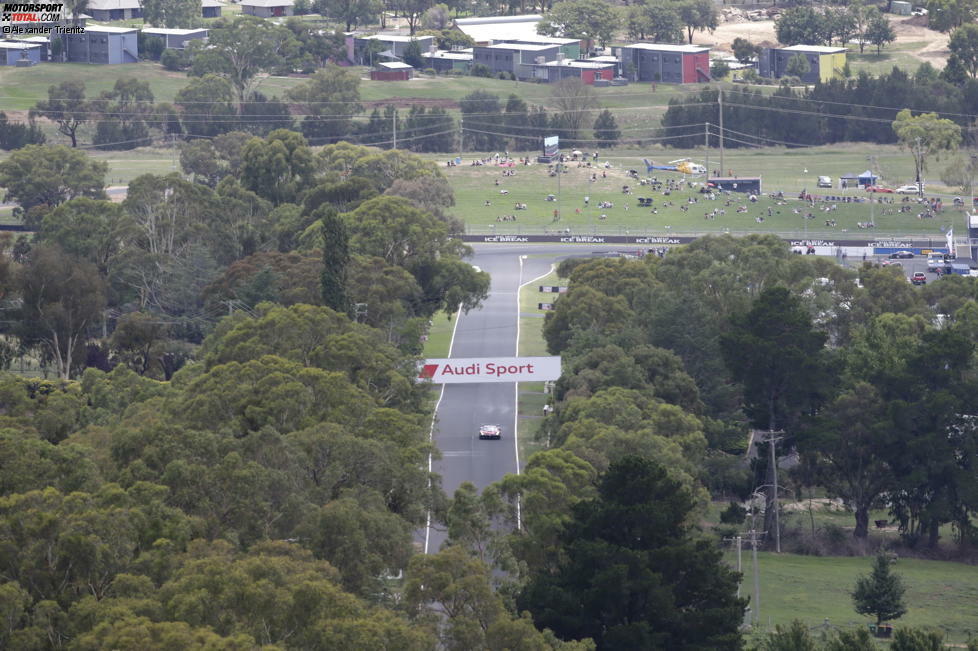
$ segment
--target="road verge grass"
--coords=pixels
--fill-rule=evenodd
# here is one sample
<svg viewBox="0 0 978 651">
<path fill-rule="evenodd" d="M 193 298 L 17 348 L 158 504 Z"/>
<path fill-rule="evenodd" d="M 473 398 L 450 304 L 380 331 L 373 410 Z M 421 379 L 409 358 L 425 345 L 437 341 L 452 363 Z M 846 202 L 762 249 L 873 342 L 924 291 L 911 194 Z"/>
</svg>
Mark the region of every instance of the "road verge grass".
<svg viewBox="0 0 978 651">
<path fill-rule="evenodd" d="M 545 312 L 537 307 L 540 302 L 551 302 L 558 295 L 539 293 L 539 285 L 558 285 L 558 275 L 552 270 L 549 274 L 522 286 L 519 291 L 519 312 L 520 336 L 518 344 L 519 355 L 528 356 L 544 356 L 548 355 L 542 330 Z M 537 438 L 536 434 L 543 415 L 543 408 L 550 398 L 545 392 L 545 382 L 520 382 L 517 405 L 520 436 L 520 457 L 523 463 L 535 452 L 546 448 L 545 444 Z"/>
<path fill-rule="evenodd" d="M 458 313 L 449 315 L 444 311 L 439 311 L 432 316 L 426 339 L 424 343 L 423 354 L 424 358 L 447 358 L 449 354 L 453 332 Z"/>
</svg>

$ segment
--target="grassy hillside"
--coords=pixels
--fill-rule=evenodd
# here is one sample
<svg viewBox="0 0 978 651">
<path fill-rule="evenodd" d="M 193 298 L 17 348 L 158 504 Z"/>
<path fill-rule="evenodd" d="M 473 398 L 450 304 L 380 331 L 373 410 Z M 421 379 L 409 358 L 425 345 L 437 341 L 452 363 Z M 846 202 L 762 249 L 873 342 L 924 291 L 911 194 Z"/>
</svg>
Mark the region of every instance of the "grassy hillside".
<svg viewBox="0 0 978 651">
<path fill-rule="evenodd" d="M 803 188 L 812 193 L 843 195 L 865 199 L 870 195 L 862 190 L 815 190 L 816 176 L 828 175 L 835 179 L 846 173 L 859 173 L 872 166 L 866 154 L 873 153 L 884 183 L 892 187 L 911 180 L 913 159 L 896 148 L 865 144 L 787 150 L 782 148 L 726 150 L 723 170 L 739 176 L 762 176 L 764 193 L 784 191 L 787 201 L 782 205 L 766 197 L 750 204 L 744 195 L 733 194 L 731 203 L 704 200 L 696 191 L 685 190 L 664 196 L 662 191 L 654 191 L 627 176 L 627 170 L 637 169 L 642 177 L 647 176 L 642 158 L 647 156 L 658 162 L 688 157 L 704 162 L 704 152 L 666 149 L 618 150 L 601 154 L 599 161 L 610 161 L 612 168 L 582 168 L 571 162 L 569 172 L 559 178 L 548 176 L 546 165 L 517 166 L 515 176 L 503 176 L 501 167 L 470 165 L 472 155 L 463 156 L 463 165 L 444 169 L 456 192 L 456 212 L 475 233 L 535 233 L 570 228 L 574 232 L 684 233 L 769 231 L 804 234 L 836 238 L 861 238 L 882 235 L 940 236 L 942 226 L 961 223 L 961 213 L 949 207 L 936 219 L 917 219 L 920 207 L 901 213 L 901 195 L 887 195 L 895 204 L 836 203 L 837 210 L 824 213 L 822 204 L 813 209 L 796 197 Z M 636 206 L 638 196 L 653 197 L 657 212 Z M 710 152 L 710 169 L 719 168 L 718 150 Z M 659 179 L 681 179 L 675 172 L 655 172 Z M 717 207 L 726 213 L 712 220 L 703 216 Z M 875 221 L 876 229 L 860 229 L 857 223 Z M 553 224 L 553 211 L 560 207 L 561 222 Z M 515 215 L 516 221 L 497 221 L 497 217 Z M 547 194 L 559 195 L 559 201 L 546 201 Z M 623 185 L 631 186 L 632 195 L 622 194 Z M 599 208 L 603 201 L 614 203 L 613 208 Z M 517 203 L 528 206 L 524 211 L 515 209 Z M 835 220 L 835 226 L 826 226 L 825 220 Z M 686 203 L 691 196 L 699 200 L 694 204 Z M 804 219 L 809 211 L 814 218 Z M 746 205 L 746 212 L 736 211 Z"/>
<path fill-rule="evenodd" d="M 760 606 L 762 628 L 768 628 L 798 619 L 810 626 L 822 625 L 827 618 L 832 626 L 865 626 L 870 619 L 855 614 L 850 594 L 858 575 L 868 574 L 871 568 L 872 557 L 848 558 L 803 556 L 762 552 L 758 554 L 761 593 Z M 950 642 L 961 643 L 978 635 L 978 615 L 974 606 L 978 601 L 978 567 L 958 563 L 900 558 L 894 567 L 907 586 L 908 613 L 894 624 L 918 627 L 928 626 L 945 631 Z M 745 544 L 742 593 L 749 596 L 753 590 L 753 569 L 749 552 Z M 735 557 L 730 554 L 729 559 L 735 563 Z"/>
</svg>

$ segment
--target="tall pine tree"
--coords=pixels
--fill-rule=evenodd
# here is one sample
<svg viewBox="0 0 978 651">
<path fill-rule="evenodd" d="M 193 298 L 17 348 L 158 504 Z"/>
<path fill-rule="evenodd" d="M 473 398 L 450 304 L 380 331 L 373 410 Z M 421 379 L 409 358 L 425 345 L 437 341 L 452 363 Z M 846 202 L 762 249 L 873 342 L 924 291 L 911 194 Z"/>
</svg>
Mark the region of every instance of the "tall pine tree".
<svg viewBox="0 0 978 651">
<path fill-rule="evenodd" d="M 877 626 L 883 622 L 896 619 L 906 613 L 906 607 L 903 599 L 905 588 L 900 577 L 892 573 L 890 567 L 891 561 L 881 549 L 875 558 L 872 573 L 868 576 L 862 576 L 857 579 L 855 589 L 852 594 L 856 612 L 860 614 L 875 616 Z"/>
<path fill-rule="evenodd" d="M 548 628 L 564 641 L 591 637 L 600 649 L 680 649 L 732 651 L 741 648 L 742 640 L 738 630 L 746 602 L 736 597 L 737 575 L 724 565 L 716 544 L 697 535 L 688 520 L 695 503 L 692 495 L 657 462 L 630 455 L 612 464 L 599 483 L 598 498 L 577 503 L 573 516 L 560 535 L 561 552 L 550 565 L 532 573 L 516 605 L 530 611 L 537 626 Z"/>
<path fill-rule="evenodd" d="M 349 235 L 345 223 L 333 206 L 322 206 L 314 213 L 322 222 L 323 250 L 323 270 L 321 276 L 321 288 L 324 304 L 340 313 L 350 315 L 352 306 L 347 294 L 347 267 L 350 259 L 349 248 Z"/>
<path fill-rule="evenodd" d="M 612 147 L 617 143 L 621 136 L 619 128 L 613 115 L 609 110 L 605 109 L 597 117 L 593 125 L 594 137 L 599 147 Z"/>
</svg>

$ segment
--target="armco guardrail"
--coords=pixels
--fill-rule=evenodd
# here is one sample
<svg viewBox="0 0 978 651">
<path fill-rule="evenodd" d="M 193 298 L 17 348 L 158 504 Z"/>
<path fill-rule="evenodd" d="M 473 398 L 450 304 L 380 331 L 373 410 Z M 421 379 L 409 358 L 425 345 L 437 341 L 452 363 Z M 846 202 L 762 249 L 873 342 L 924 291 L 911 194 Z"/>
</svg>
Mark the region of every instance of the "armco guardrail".
<svg viewBox="0 0 978 651">
<path fill-rule="evenodd" d="M 673 234 L 669 233 L 637 233 L 628 231 L 603 233 L 587 232 L 576 232 L 569 230 L 543 232 L 522 231 L 503 233 L 478 233 L 468 232 L 460 237 L 464 242 L 509 244 L 530 243 L 602 244 L 623 244 L 661 246 L 685 244 L 705 235 L 720 235 L 745 236 L 751 232 L 712 232 Z M 809 233 L 807 237 L 803 234 L 771 232 L 793 246 L 839 247 L 864 247 L 878 249 L 942 249 L 947 246 L 944 236 L 922 237 L 881 236 L 871 239 L 838 238 L 836 234 Z"/>
</svg>

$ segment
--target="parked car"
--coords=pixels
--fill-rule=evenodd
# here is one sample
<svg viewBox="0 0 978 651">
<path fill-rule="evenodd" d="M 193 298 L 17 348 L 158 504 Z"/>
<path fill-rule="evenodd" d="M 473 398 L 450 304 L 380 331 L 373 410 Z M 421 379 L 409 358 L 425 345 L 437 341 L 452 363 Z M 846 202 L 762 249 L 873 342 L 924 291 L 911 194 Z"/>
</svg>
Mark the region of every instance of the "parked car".
<svg viewBox="0 0 978 651">
<path fill-rule="evenodd" d="M 867 186 L 866 189 L 867 192 L 880 193 L 892 193 L 895 191 L 891 188 L 888 188 L 880 186 Z"/>
<path fill-rule="evenodd" d="M 898 187 L 895 191 L 896 193 L 905 194 L 918 194 L 921 189 L 915 184 L 908 184 Z"/>
<path fill-rule="evenodd" d="M 832 181 L 831 177 L 827 176 L 819 176 L 817 180 L 817 187 L 822 188 L 832 188 Z"/>
<path fill-rule="evenodd" d="M 895 259 L 909 259 L 914 257 L 914 253 L 910 251 L 902 250 L 890 254 L 888 258 Z"/>
<path fill-rule="evenodd" d="M 926 285 L 926 276 L 924 272 L 914 272 L 911 278 L 912 285 Z"/>
<path fill-rule="evenodd" d="M 912 10 L 911 15 L 914 16 L 924 16 L 928 15 L 928 10 L 923 7 L 917 7 Z"/>
</svg>

